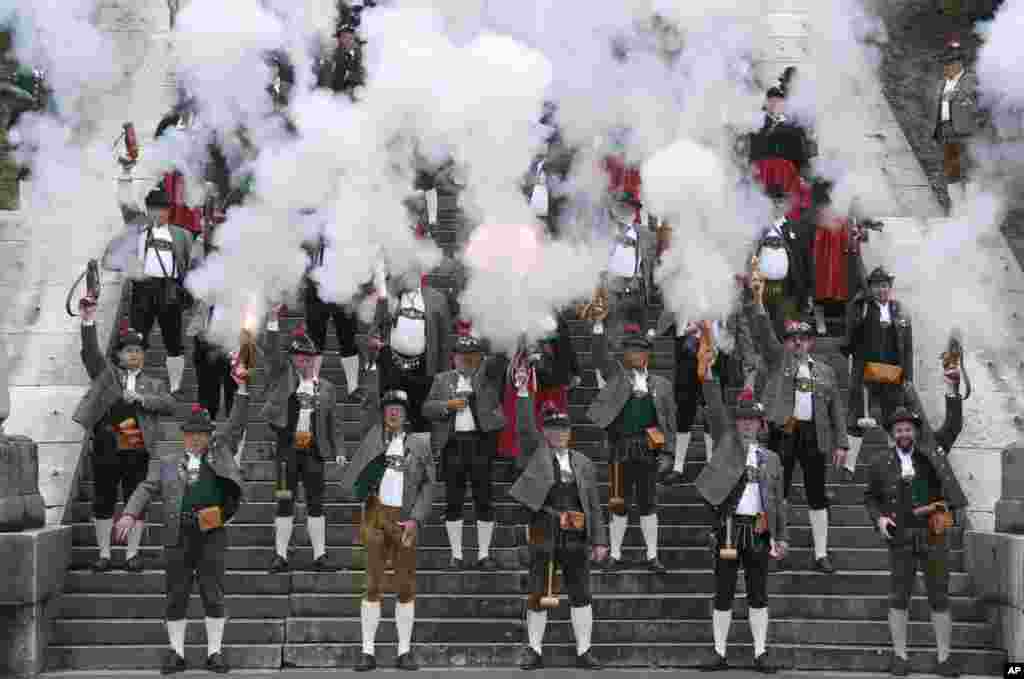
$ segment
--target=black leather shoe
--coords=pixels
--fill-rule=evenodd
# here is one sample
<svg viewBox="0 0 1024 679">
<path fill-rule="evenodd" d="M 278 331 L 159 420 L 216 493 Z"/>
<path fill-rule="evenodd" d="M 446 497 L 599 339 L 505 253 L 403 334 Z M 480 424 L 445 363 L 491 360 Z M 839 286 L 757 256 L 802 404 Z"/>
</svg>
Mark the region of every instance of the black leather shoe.
<svg viewBox="0 0 1024 679">
<path fill-rule="evenodd" d="M 491 557 L 489 556 L 479 560 L 476 565 L 477 569 L 485 571 L 494 571 L 498 570 L 498 563 Z"/>
<path fill-rule="evenodd" d="M 813 567 L 814 570 L 827 574 L 831 574 L 835 572 L 835 568 L 831 561 L 830 557 L 827 556 L 820 559 L 814 560 Z"/>
<path fill-rule="evenodd" d="M 466 569 L 463 560 L 461 559 L 452 558 L 448 565 L 448 570 L 453 571 L 460 571 Z"/>
<path fill-rule="evenodd" d="M 124 567 L 126 571 L 138 573 L 144 571 L 144 564 L 141 555 L 137 554 L 127 560 Z"/>
<path fill-rule="evenodd" d="M 99 558 L 92 564 L 91 568 L 94 573 L 103 573 L 110 572 L 113 568 L 113 564 L 109 558 Z"/>
<path fill-rule="evenodd" d="M 908 659 L 901 658 L 897 655 L 893 654 L 890 666 L 890 673 L 894 676 L 904 677 L 909 675 Z"/>
<path fill-rule="evenodd" d="M 701 671 L 706 672 L 725 671 L 730 669 L 730 666 L 726 658 L 715 653 L 715 659 L 701 667 Z"/>
<path fill-rule="evenodd" d="M 654 573 L 663 574 L 667 573 L 667 569 L 657 557 L 647 560 L 646 564 L 648 569 L 649 570 Z"/>
<path fill-rule="evenodd" d="M 519 667 L 523 670 L 531 671 L 541 669 L 544 667 L 542 656 L 535 651 L 532 647 L 527 647 L 522 661 Z"/>
<path fill-rule="evenodd" d="M 230 668 L 224 659 L 222 654 L 219 652 L 208 656 L 205 665 L 208 671 L 216 673 L 225 674 L 229 672 Z"/>
<path fill-rule="evenodd" d="M 419 669 L 419 667 L 410 651 L 406 653 L 398 656 L 396 659 L 395 667 L 400 670 L 411 671 L 415 671 Z"/>
<path fill-rule="evenodd" d="M 765 652 L 755 658 L 753 667 L 754 671 L 764 674 L 777 674 L 778 668 L 768 660 L 767 652 Z"/>
<path fill-rule="evenodd" d="M 952 658 L 948 657 L 944 662 L 938 664 L 936 668 L 936 674 L 943 677 L 957 677 L 961 676 L 960 670 L 953 662 Z"/>
<path fill-rule="evenodd" d="M 363 653 L 359 661 L 354 667 L 354 671 L 358 672 L 362 672 L 375 670 L 377 666 L 374 656 Z"/>
<path fill-rule="evenodd" d="M 669 486 L 682 485 L 684 478 L 682 473 L 672 470 L 663 477 L 662 482 L 663 485 Z"/>
<path fill-rule="evenodd" d="M 585 669 L 596 670 L 603 669 L 603 665 L 595 658 L 589 649 L 584 653 L 576 657 L 576 667 Z"/>
<path fill-rule="evenodd" d="M 313 561 L 313 570 L 320 572 L 335 572 L 338 570 L 328 562 L 327 554 L 324 554 Z"/>
<path fill-rule="evenodd" d="M 166 675 L 179 673 L 184 671 L 188 668 L 185 659 L 177 654 L 173 649 L 167 649 L 161 668 L 161 674 Z"/>
<path fill-rule="evenodd" d="M 289 567 L 288 561 L 279 555 L 275 555 L 273 560 L 269 569 L 269 574 L 280 574 L 289 572 L 290 568 Z"/>
<path fill-rule="evenodd" d="M 604 570 L 609 571 L 620 571 L 625 569 L 629 566 L 621 559 L 616 559 L 612 557 L 608 557 L 604 563 Z"/>
</svg>

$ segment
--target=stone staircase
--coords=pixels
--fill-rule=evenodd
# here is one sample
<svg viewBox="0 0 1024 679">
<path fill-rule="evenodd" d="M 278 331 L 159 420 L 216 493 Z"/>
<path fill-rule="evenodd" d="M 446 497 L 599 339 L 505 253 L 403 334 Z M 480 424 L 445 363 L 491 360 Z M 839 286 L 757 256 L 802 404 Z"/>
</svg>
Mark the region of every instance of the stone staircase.
<svg viewBox="0 0 1024 679">
<path fill-rule="evenodd" d="M 313 558 L 304 526 L 304 504 L 298 504 L 290 575 L 267 574 L 273 552 L 273 471 L 270 431 L 258 415 L 263 401 L 263 370 L 255 370 L 249 431 L 243 461 L 248 500 L 231 525 L 227 583 L 229 616 L 224 646 L 229 664 L 237 668 L 351 667 L 360 652 L 359 604 L 364 581 L 362 548 L 352 547 L 360 507 L 342 498 L 338 465 L 329 464 L 327 494 L 328 550 L 340 571 L 328 574 L 307 571 Z M 809 570 L 811 539 L 800 476 L 795 481 L 791 522 L 792 570 L 769 578 L 771 616 L 769 643 L 780 663 L 803 670 L 886 670 L 888 662 L 888 554 L 869 524 L 862 502 L 866 465 L 885 443 L 881 433 L 867 439 L 854 483 L 828 485 L 833 496 L 831 542 L 838 573 L 828 577 Z M 701 435 L 691 441 L 683 486 L 660 489 L 661 556 L 670 573 L 659 577 L 640 569 L 610 574 L 595 569 L 591 579 L 595 602 L 594 652 L 612 666 L 659 668 L 699 665 L 712 657 L 710 602 L 713 590 L 712 559 L 706 544 L 708 516 L 693 484 L 706 459 Z M 496 482 L 497 525 L 492 552 L 501 568 L 493 573 L 445 571 L 448 554 L 440 500 L 428 525 L 421 529 L 415 646 L 422 665 L 433 667 L 514 666 L 524 644 L 523 610 L 527 556 L 520 525 L 523 513 L 507 499 L 508 482 Z M 86 569 L 97 554 L 90 518 L 91 479 L 86 468 L 71 516 L 74 534 L 72 562 L 48 654 L 49 671 L 155 668 L 167 643 L 163 625 L 164 579 L 159 534 L 162 505 L 152 505 L 143 550 L 146 572 L 94 574 Z M 951 584 L 955 648 L 968 674 L 999 675 L 1006 654 L 995 649 L 983 606 L 972 597 L 959 536 L 954 541 Z M 579 449 L 601 461 L 600 432 L 585 421 L 584 407 L 596 395 L 587 324 L 570 323 L 586 379 L 570 396 Z M 916 672 L 933 668 L 933 639 L 924 596 L 912 600 L 911 663 Z M 575 652 L 565 603 L 552 616 L 546 643 L 549 665 L 569 665 Z M 192 667 L 202 662 L 206 650 L 201 604 L 195 593 L 189 612 L 187 655 Z M 749 662 L 752 651 L 744 601 L 740 597 L 732 635 L 733 659 Z M 652 361 L 655 372 L 671 377 L 674 357 L 671 339 L 657 339 Z M 378 660 L 387 667 L 396 653 L 395 629 L 387 619 L 378 632 Z M 359 406 L 338 404 L 347 446 L 358 443 Z M 181 446 L 180 422 L 191 407 L 184 402 L 164 426 L 165 446 Z M 643 556 L 642 537 L 634 516 L 625 542 L 624 559 L 638 562 Z M 158 331 L 154 333 L 146 371 L 162 377 L 164 352 Z M 833 338 L 818 340 L 819 357 L 839 367 L 844 363 Z M 464 538 L 467 556 L 476 553 L 476 531 L 469 511 Z M 323 375 L 339 383 L 343 378 L 336 357 L 328 355 Z M 193 397 L 195 377 L 189 364 L 185 393 Z M 603 497 L 607 497 L 606 465 L 598 465 Z M 385 598 L 384 618 L 393 617 L 393 597 Z M 282 325 L 286 333 L 300 320 L 291 316 Z"/>
</svg>

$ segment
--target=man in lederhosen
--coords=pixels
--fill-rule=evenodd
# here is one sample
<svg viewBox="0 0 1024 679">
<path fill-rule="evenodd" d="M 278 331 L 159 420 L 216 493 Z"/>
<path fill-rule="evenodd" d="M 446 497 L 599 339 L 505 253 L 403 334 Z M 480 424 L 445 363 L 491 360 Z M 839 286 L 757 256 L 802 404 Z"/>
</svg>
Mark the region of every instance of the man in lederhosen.
<svg viewBox="0 0 1024 679">
<path fill-rule="evenodd" d="M 407 415 L 410 402 L 407 394 L 397 390 L 384 393 L 380 400 L 383 412 L 382 423 L 373 426 L 363 440 L 354 458 L 345 470 L 341 485 L 344 491 L 365 502 L 361 525 L 362 541 L 367 550 L 367 588 L 361 607 L 363 653 L 355 671 L 375 670 L 375 640 L 381 614 L 381 598 L 387 561 L 393 562 L 398 601 L 395 610 L 398 643 L 397 668 L 407 670 L 418 669 L 410 649 L 415 614 L 417 529 L 431 516 L 435 473 L 428 434 L 409 432 Z"/>
<path fill-rule="evenodd" d="M 494 529 L 493 486 L 492 474 L 498 432 L 505 427 L 505 417 L 502 411 L 499 388 L 503 373 L 502 364 L 494 359 L 484 362 L 482 342 L 471 334 L 458 337 L 455 346 L 455 369 L 437 374 L 423 406 L 423 415 L 433 422 L 432 447 L 440 455 L 446 489 L 445 524 L 452 552 L 450 570 L 463 569 L 462 539 L 464 498 L 467 481 L 471 484 L 477 522 L 479 552 L 476 567 L 485 570 L 497 570 L 497 563 L 489 554 Z"/>
<path fill-rule="evenodd" d="M 966 146 L 971 137 L 978 133 L 984 116 L 979 111 L 977 76 L 964 69 L 964 56 L 960 43 L 954 40 L 949 43 L 943 56 L 943 78 L 940 82 L 935 98 L 933 139 L 943 147 L 943 167 L 950 199 L 951 214 L 965 200 L 969 159 Z"/>
<path fill-rule="evenodd" d="M 387 290 L 378 303 L 372 336 L 382 345 L 377 358 L 379 393 L 396 389 L 404 390 L 410 398 L 409 424 L 413 432 L 429 432 L 431 426 L 421 410 L 436 375 L 449 369 L 449 346 L 448 337 L 452 323 L 447 302 L 443 294 L 431 287 L 423 284 L 421 271 L 413 270 L 377 283 L 375 288 Z"/>
<path fill-rule="evenodd" d="M 626 326 L 623 342 L 624 356 L 621 364 L 610 355 L 604 324 L 599 322 L 593 325 L 593 364 L 608 380 L 587 410 L 588 418 L 606 432 L 609 449 L 609 474 L 617 483 L 622 495 L 609 495 L 611 551 L 608 568 L 615 569 L 623 567 L 621 550 L 628 523 L 628 511 L 631 504 L 635 504 L 640 516 L 640 524 L 647 550 L 646 565 L 652 572 L 663 573 L 667 570 L 658 557 L 657 475 L 659 453 L 674 457 L 677 441 L 676 410 L 671 383 L 662 377 L 649 374 L 648 367 L 652 343 L 638 326 Z"/>
<path fill-rule="evenodd" d="M 194 580 L 198 582 L 204 609 L 207 644 L 206 670 L 225 674 L 230 668 L 223 658 L 221 648 L 226 620 L 224 581 L 228 543 L 226 524 L 236 513 L 243 498 L 244 482 L 234 455 L 247 427 L 249 402 L 247 386 L 248 372 L 236 363 L 232 373 L 239 386 L 230 418 L 217 433 L 208 412 L 197 404 L 182 426 L 185 449 L 151 457 L 146 478 L 133 493 L 116 528 L 120 538 L 135 529 L 151 499 L 158 494 L 164 503 L 165 524 L 163 530 L 167 601 L 165 617 L 170 647 L 162 667 L 163 675 L 186 671 L 185 646 L 188 608 Z"/>
<path fill-rule="evenodd" d="M 750 397 L 738 401 L 734 420 L 729 415 L 723 401 L 721 384 L 709 369 L 702 386 L 708 408 L 708 419 L 715 444 L 715 453 L 696 481 L 697 489 L 714 514 L 711 541 L 715 566 L 715 586 L 713 624 L 715 659 L 703 669 L 713 671 L 728 670 L 727 645 L 738 573 L 741 563 L 745 572 L 749 622 L 754 645 L 754 670 L 765 673 L 774 673 L 775 669 L 766 656 L 768 619 L 767 598 L 767 575 L 770 559 L 782 559 L 788 547 L 787 507 L 784 500 L 782 465 L 776 453 L 759 444 L 758 437 L 767 427 L 764 408 Z"/>
<path fill-rule="evenodd" d="M 959 672 L 950 657 L 952 625 L 948 591 L 950 566 L 947 534 L 952 525 L 952 512 L 967 507 L 968 501 L 948 461 L 948 456 L 962 428 L 962 401 L 959 392 L 960 366 L 950 366 L 943 371 L 946 390 L 946 412 L 944 424 L 937 432 L 927 432 L 919 415 L 901 406 L 888 417 L 887 427 L 896 444 L 873 461 L 865 494 L 865 504 L 872 521 L 888 544 L 890 555 L 891 585 L 889 623 L 893 644 L 892 674 L 905 677 L 908 673 L 907 644 L 908 607 L 918 568 L 923 572 L 937 646 L 937 672 L 942 676 L 959 676 Z"/>
<path fill-rule="evenodd" d="M 123 328 L 116 341 L 116 362 L 109 361 L 100 350 L 95 323 L 96 301 L 89 296 L 80 301 L 82 343 L 81 358 L 91 381 L 90 388 L 77 407 L 73 419 L 93 434 L 92 459 L 94 488 L 93 513 L 99 556 L 92 569 L 98 572 L 111 571 L 111 549 L 113 518 L 119 486 L 126 501 L 146 477 L 151 454 L 155 457 L 160 435 L 159 415 L 173 415 L 176 401 L 169 393 L 164 382 L 141 373 L 145 357 L 142 336 L 130 328 Z M 135 572 L 142 571 L 144 566 L 139 550 L 145 524 L 141 518 L 127 537 L 125 569 Z"/>
<path fill-rule="evenodd" d="M 326 462 L 337 459 L 338 449 L 335 413 L 336 395 L 334 384 L 320 376 L 320 349 L 298 328 L 288 349 L 290 361 L 282 357 L 279 320 L 280 307 L 275 307 L 270 314 L 264 341 L 267 366 L 267 395 L 262 414 L 270 425 L 276 441 L 277 515 L 275 521 L 276 553 L 270 568 L 271 574 L 289 571 L 287 554 L 294 526 L 294 498 L 300 476 L 305 490 L 308 535 L 313 550 L 314 570 L 332 571 L 326 555 L 326 520 L 323 507 Z"/>
<path fill-rule="evenodd" d="M 777 334 L 781 334 L 785 321 L 799 317 L 812 306 L 810 281 L 812 275 L 810 262 L 813 227 L 788 219 L 790 199 L 781 186 L 771 184 L 766 187 L 766 192 L 773 204 L 772 223 L 764 229 L 756 250 L 759 272 L 765 281 L 764 305 L 773 323 Z"/>
<path fill-rule="evenodd" d="M 523 455 L 529 459 L 526 469 L 509 491 L 511 497 L 532 513 L 528 530 L 531 549 L 530 590 L 527 600 L 527 628 L 529 644 L 521 667 L 526 671 L 543 668 L 542 647 L 548 614 L 541 601 L 549 593 L 557 595 L 554 582 L 555 563 L 559 566 L 569 595 L 570 615 L 576 642 L 576 667 L 594 670 L 603 669 L 590 650 L 593 616 L 589 582 L 591 557 L 599 563 L 607 557 L 608 534 L 600 504 L 596 471 L 590 459 L 569 447 L 572 432 L 569 415 L 552 404 L 543 410 L 543 439 L 538 433 L 525 371 L 519 370 L 516 375 L 518 428 Z"/>
<path fill-rule="evenodd" d="M 184 278 L 190 267 L 192 240 L 187 231 L 181 227 L 169 223 L 171 206 L 169 196 L 160 188 L 147 194 L 146 203 L 150 218 L 129 227 L 138 229 L 138 251 L 142 277 L 132 282 L 130 322 L 143 336 L 143 348 L 148 349 L 148 338 L 154 324 L 158 319 L 164 344 L 167 351 L 166 365 L 171 394 L 179 393 L 185 365 L 183 341 L 183 315 L 186 305 L 183 284 Z"/>
<path fill-rule="evenodd" d="M 908 392 L 913 389 L 914 361 L 913 334 L 909 317 L 898 300 L 893 299 L 893 276 L 882 267 L 876 267 L 867 277 L 867 291 L 858 293 L 849 304 L 847 310 L 846 335 L 840 349 L 845 356 L 851 356 L 850 393 L 848 424 L 850 447 L 844 466 L 850 475 L 854 474 L 865 430 L 876 427 L 877 423 L 870 412 L 872 403 L 879 404 L 884 423 L 896 409 L 908 404 Z"/>
<path fill-rule="evenodd" d="M 845 460 L 848 447 L 845 404 L 838 386 L 834 370 L 825 363 L 814 359 L 811 354 L 814 344 L 814 329 L 806 320 L 790 320 L 785 323 L 782 343 L 777 337 L 763 305 L 764 281 L 756 276 L 752 282 L 754 302 L 749 308 L 751 323 L 768 375 L 762 394 L 770 430 L 770 447 L 781 452 L 784 465 L 784 491 L 788 499 L 795 465 L 798 460 L 802 470 L 814 546 L 812 568 L 824 573 L 833 573 L 835 569 L 828 554 L 828 500 L 825 489 L 828 455 L 838 467 Z"/>
</svg>

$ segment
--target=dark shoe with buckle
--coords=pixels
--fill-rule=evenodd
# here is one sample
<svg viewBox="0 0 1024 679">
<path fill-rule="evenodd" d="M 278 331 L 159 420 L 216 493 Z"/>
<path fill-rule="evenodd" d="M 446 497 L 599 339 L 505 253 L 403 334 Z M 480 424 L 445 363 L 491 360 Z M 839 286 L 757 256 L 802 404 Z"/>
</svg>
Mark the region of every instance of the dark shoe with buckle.
<svg viewBox="0 0 1024 679">
<path fill-rule="evenodd" d="M 400 670 L 411 671 L 415 671 L 419 669 L 418 665 L 415 661 L 411 652 L 406 653 L 398 656 L 396 660 L 395 667 Z"/>
<path fill-rule="evenodd" d="M 141 555 L 137 554 L 127 560 L 124 567 L 126 571 L 137 573 L 141 572 L 145 569 Z"/>
<path fill-rule="evenodd" d="M 532 647 L 527 647 L 522 661 L 519 667 L 523 670 L 531 671 L 540 669 L 544 667 L 542 656 L 535 651 Z"/>
<path fill-rule="evenodd" d="M 609 571 L 620 571 L 625 569 L 629 566 L 621 559 L 616 559 L 612 557 L 608 557 L 604 563 L 604 570 Z"/>
<path fill-rule="evenodd" d="M 167 649 L 161 668 L 161 674 L 166 675 L 179 673 L 184 671 L 188 668 L 185 659 L 177 654 L 173 649 Z"/>
<path fill-rule="evenodd" d="M 477 569 L 485 571 L 494 571 L 498 570 L 498 565 L 496 561 L 491 557 L 489 556 L 479 560 L 476 565 Z"/>
<path fill-rule="evenodd" d="M 375 656 L 363 653 L 359 661 L 354 667 L 354 671 L 358 672 L 362 672 L 375 670 L 377 666 L 376 663 Z"/>
<path fill-rule="evenodd" d="M 767 652 L 765 652 L 755 658 L 753 667 L 754 671 L 764 674 L 777 674 L 778 668 L 769 661 L 767 656 Z"/>
<path fill-rule="evenodd" d="M 663 485 L 670 486 L 681 485 L 684 480 L 683 473 L 672 470 L 663 477 L 662 482 Z"/>
<path fill-rule="evenodd" d="M 835 568 L 831 561 L 830 557 L 827 556 L 813 561 L 813 570 L 827 574 L 831 574 L 835 572 Z"/>
<path fill-rule="evenodd" d="M 936 674 L 943 677 L 957 677 L 961 676 L 960 670 L 953 662 L 952 658 L 948 657 L 946 660 L 938 664 L 936 668 Z"/>
<path fill-rule="evenodd" d="M 92 564 L 91 569 L 94 573 L 103 573 L 110 572 L 113 568 L 113 564 L 109 558 L 99 558 Z"/>
<path fill-rule="evenodd" d="M 335 572 L 338 570 L 328 562 L 327 554 L 324 554 L 314 560 L 313 565 L 313 569 L 318 572 Z"/>
<path fill-rule="evenodd" d="M 347 402 L 351 404 L 359 404 L 363 403 L 367 395 L 366 389 L 360 386 L 355 389 L 352 393 L 347 396 Z"/>
<path fill-rule="evenodd" d="M 657 557 L 646 561 L 646 565 L 649 570 L 654 573 L 661 574 L 667 573 L 667 569 Z"/>
<path fill-rule="evenodd" d="M 731 669 L 726 657 L 717 654 L 717 651 L 715 654 L 715 659 L 701 667 L 701 671 L 707 672 L 725 671 Z"/>
<path fill-rule="evenodd" d="M 464 561 L 453 557 L 450 561 L 448 565 L 448 570 L 453 571 L 460 571 L 465 569 Z"/>
<path fill-rule="evenodd" d="M 225 674 L 229 672 L 230 668 L 224 659 L 222 653 L 218 652 L 208 656 L 205 665 L 207 670 L 216 673 Z"/>
<path fill-rule="evenodd" d="M 909 672 L 908 661 L 906 658 L 902 658 L 895 654 L 893 654 L 890 666 L 890 675 L 903 677 L 908 676 Z"/>
<path fill-rule="evenodd" d="M 588 649 L 585 653 L 577 656 L 576 661 L 576 667 L 584 669 L 597 670 L 603 669 L 603 665 L 593 656 L 592 651 Z"/>
<path fill-rule="evenodd" d="M 280 574 L 289 572 L 290 568 L 289 567 L 288 561 L 279 555 L 275 555 L 273 560 L 269 569 L 269 574 Z"/>
</svg>

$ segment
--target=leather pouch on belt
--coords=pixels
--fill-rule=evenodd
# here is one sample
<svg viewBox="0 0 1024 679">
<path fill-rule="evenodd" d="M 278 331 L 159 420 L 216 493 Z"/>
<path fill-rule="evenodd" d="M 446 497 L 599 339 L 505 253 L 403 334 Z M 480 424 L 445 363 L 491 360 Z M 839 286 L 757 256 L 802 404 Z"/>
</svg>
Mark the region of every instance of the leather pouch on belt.
<svg viewBox="0 0 1024 679">
<path fill-rule="evenodd" d="M 585 526 L 585 516 L 584 512 L 570 511 L 568 513 L 568 524 L 571 529 L 579 531 L 584 530 Z"/>
<path fill-rule="evenodd" d="M 656 427 L 650 427 L 646 429 L 647 446 L 650 450 L 663 450 L 665 446 L 665 436 L 663 432 Z"/>
<path fill-rule="evenodd" d="M 313 443 L 313 439 L 312 432 L 295 432 L 294 447 L 298 450 L 307 450 L 311 448 Z"/>
<path fill-rule="evenodd" d="M 208 532 L 224 526 L 223 508 L 219 506 L 211 506 L 197 512 L 198 525 L 201 532 Z"/>
<path fill-rule="evenodd" d="M 769 531 L 767 512 L 760 512 L 757 517 L 753 530 L 756 535 L 765 535 Z"/>
<path fill-rule="evenodd" d="M 900 385 L 903 380 L 903 370 L 901 366 L 877 362 L 865 362 L 864 369 L 863 379 L 864 383 Z"/>
<path fill-rule="evenodd" d="M 123 421 L 115 427 L 117 434 L 117 444 L 119 450 L 141 450 L 145 447 L 143 435 L 142 431 L 137 422 L 134 418 L 130 418 Z"/>
<path fill-rule="evenodd" d="M 795 432 L 798 421 L 794 416 L 788 416 L 784 422 L 783 428 L 783 432 L 787 434 L 792 434 Z"/>
</svg>

